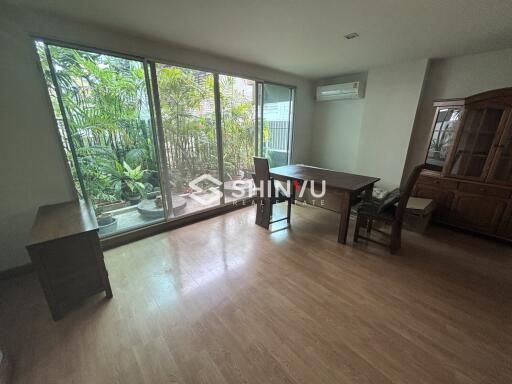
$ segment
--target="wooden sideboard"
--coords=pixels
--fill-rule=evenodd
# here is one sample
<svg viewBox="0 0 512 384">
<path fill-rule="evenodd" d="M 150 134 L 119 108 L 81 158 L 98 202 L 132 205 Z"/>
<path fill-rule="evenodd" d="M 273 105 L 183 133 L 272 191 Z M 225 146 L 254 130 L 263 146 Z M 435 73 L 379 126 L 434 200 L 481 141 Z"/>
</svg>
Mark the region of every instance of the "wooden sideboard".
<svg viewBox="0 0 512 384">
<path fill-rule="evenodd" d="M 437 207 L 433 215 L 434 220 L 475 232 L 512 241 L 512 87 L 482 93 L 463 99 L 442 100 L 434 102 L 436 109 L 432 130 L 429 149 L 425 161 L 425 169 L 416 183 L 412 196 L 435 199 Z"/>
<path fill-rule="evenodd" d="M 112 293 L 98 235 L 98 227 L 92 207 L 82 201 L 73 201 L 64 203 L 44 206 L 39 208 L 32 228 L 27 249 L 37 273 L 54 321 L 60 319 L 66 311 L 88 296 L 104 291 L 107 297 L 112 298 Z"/>
<path fill-rule="evenodd" d="M 504 239 L 512 240 L 512 187 L 497 186 L 479 182 L 459 180 L 452 178 L 442 177 L 439 172 L 423 171 L 414 188 L 413 196 L 433 199 L 436 203 L 436 208 L 433 214 L 433 220 L 472 231 Z"/>
</svg>

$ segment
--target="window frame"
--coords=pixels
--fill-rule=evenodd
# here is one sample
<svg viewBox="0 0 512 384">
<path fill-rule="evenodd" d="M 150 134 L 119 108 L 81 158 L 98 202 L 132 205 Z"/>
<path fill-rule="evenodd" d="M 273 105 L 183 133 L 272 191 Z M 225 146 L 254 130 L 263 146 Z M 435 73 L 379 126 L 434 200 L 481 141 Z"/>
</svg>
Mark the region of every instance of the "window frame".
<svg viewBox="0 0 512 384">
<path fill-rule="evenodd" d="M 98 54 L 102 54 L 129 60 L 138 61 L 143 65 L 148 96 L 148 101 L 153 129 L 157 143 L 155 147 L 160 177 L 166 173 L 161 164 L 162 158 L 161 147 L 163 138 L 155 101 L 159 96 L 158 89 L 154 87 L 158 80 L 154 76 L 153 69 L 157 63 L 172 66 L 212 73 L 215 81 L 214 92 L 216 115 L 217 148 L 219 159 L 223 159 L 222 126 L 220 112 L 220 92 L 218 81 L 221 75 L 236 77 L 254 81 L 256 89 L 255 108 L 255 137 L 256 155 L 260 157 L 261 153 L 258 143 L 259 129 L 258 125 L 261 118 L 258 113 L 258 107 L 262 108 L 263 103 L 259 104 L 259 85 L 270 84 L 289 88 L 292 96 L 289 115 L 287 159 L 289 165 L 293 154 L 294 132 L 297 86 L 273 81 L 269 81 L 240 72 L 220 70 L 152 56 L 142 56 L 80 43 L 76 43 L 39 35 L 30 35 L 34 49 L 34 55 L 48 98 L 48 107 L 57 128 L 57 118 L 47 88 L 44 72 L 36 46 L 38 42 L 43 43 L 46 51 L 50 45 Z M 194 216 L 200 216 L 234 203 L 225 203 L 223 195 L 220 205 L 203 209 L 176 217 L 170 218 L 168 212 L 172 211 L 172 206 L 167 206 L 168 199 L 164 197 L 164 222 L 128 230 L 103 237 L 102 239 L 107 240 L 125 237 L 132 238 L 134 233 L 152 227 L 181 221 L 188 222 Z M 69 178 L 73 180 L 71 166 L 66 156 L 61 136 L 57 131 L 57 136 Z M 87 200 L 87 194 L 82 184 L 84 180 L 79 180 L 82 191 L 82 196 Z M 224 186 L 223 165 L 218 171 Z M 72 181 L 74 193 L 79 197 L 80 193 L 76 190 L 76 186 Z M 51 73 L 55 72 L 49 56 L 45 58 L 50 61 Z M 59 109 L 63 110 L 60 99 L 58 96 Z M 162 192 L 165 194 L 169 193 L 166 186 Z M 52 81 L 58 86 L 52 73 Z M 166 176 L 161 182 L 166 184 Z"/>
</svg>

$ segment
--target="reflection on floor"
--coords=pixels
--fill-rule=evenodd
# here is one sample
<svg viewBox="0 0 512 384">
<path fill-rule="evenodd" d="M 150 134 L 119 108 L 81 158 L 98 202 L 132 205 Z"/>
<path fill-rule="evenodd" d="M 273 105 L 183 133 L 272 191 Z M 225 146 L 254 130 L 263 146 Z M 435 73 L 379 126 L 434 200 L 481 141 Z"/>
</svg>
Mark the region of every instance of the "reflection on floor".
<svg viewBox="0 0 512 384">
<path fill-rule="evenodd" d="M 107 251 L 105 257 L 115 297 L 109 301 L 98 295 L 56 323 L 52 321 L 36 277 L 29 275 L 2 282 L 0 288 L 2 338 L 14 355 L 16 362 L 15 383 L 382 383 L 512 383 L 512 258 L 510 246 L 439 227 L 430 227 L 425 236 L 404 232 L 403 247 L 396 256 L 377 245 L 363 243 L 342 245 L 336 242 L 337 214 L 322 209 L 293 206 L 291 228 L 276 227 L 268 231 L 254 225 L 254 206 Z"/>
<path fill-rule="evenodd" d="M 154 219 L 146 218 L 140 214 L 137 210 L 137 206 L 129 206 L 131 207 L 123 208 L 118 210 L 110 211 L 114 217 L 115 221 L 112 225 L 100 226 L 99 234 L 101 238 L 102 237 L 109 236 L 113 234 L 122 232 L 140 227 L 146 226 L 155 223 L 163 221 L 163 217 L 158 219 Z"/>
<path fill-rule="evenodd" d="M 141 211 L 141 203 L 143 208 L 148 207 L 154 208 L 155 204 L 155 199 L 142 200 L 139 204 L 135 205 L 107 211 L 111 213 L 115 219 L 113 223 L 105 226 L 101 226 L 99 231 L 100 237 L 105 237 L 164 221 L 164 212 L 162 207 L 157 214 L 148 215 Z M 174 206 L 171 218 L 177 218 L 218 206 L 221 202 L 218 200 L 211 202 L 204 202 L 189 195 L 181 195 L 174 198 L 175 203 L 180 202 Z M 251 193 L 246 193 L 241 197 L 235 196 L 231 193 L 225 195 L 225 204 L 243 204 L 242 200 L 251 196 Z"/>
</svg>

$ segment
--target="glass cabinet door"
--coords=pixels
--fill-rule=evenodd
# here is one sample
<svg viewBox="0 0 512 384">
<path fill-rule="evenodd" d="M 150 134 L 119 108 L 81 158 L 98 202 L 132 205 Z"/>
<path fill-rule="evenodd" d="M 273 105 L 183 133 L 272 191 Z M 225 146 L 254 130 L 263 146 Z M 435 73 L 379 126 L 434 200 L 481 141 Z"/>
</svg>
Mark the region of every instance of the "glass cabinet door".
<svg viewBox="0 0 512 384">
<path fill-rule="evenodd" d="M 455 133 L 457 125 L 460 120 L 461 112 L 461 108 L 440 108 L 438 111 L 435 124 L 434 124 L 432 136 L 426 160 L 426 168 L 434 170 L 442 170 L 451 146 L 455 137 Z"/>
<path fill-rule="evenodd" d="M 491 107 L 493 108 L 476 108 L 467 110 L 463 126 L 456 143 L 452 155 L 451 167 L 448 173 L 453 176 L 479 179 L 484 177 L 484 169 L 491 151 L 500 122 L 505 109 Z"/>
<path fill-rule="evenodd" d="M 489 181 L 501 183 L 512 183 L 512 110 L 507 110 L 507 123 L 499 143 L 496 150 L 495 160 L 489 175 Z"/>
</svg>

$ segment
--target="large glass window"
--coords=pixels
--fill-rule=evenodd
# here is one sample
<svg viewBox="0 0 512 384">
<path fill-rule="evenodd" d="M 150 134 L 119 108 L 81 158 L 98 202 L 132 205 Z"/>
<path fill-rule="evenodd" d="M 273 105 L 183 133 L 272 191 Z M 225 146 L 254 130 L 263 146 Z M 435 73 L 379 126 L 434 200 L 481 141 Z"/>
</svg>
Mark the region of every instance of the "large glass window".
<svg viewBox="0 0 512 384">
<path fill-rule="evenodd" d="M 78 193 L 93 204 L 100 228 L 100 237 L 109 236 L 158 222 L 175 219 L 248 197 L 252 189 L 253 155 L 267 156 L 272 167 L 288 164 L 290 155 L 294 89 L 286 86 L 264 83 L 249 79 L 117 55 L 61 46 L 38 40 L 36 46 L 40 59 L 63 146 Z"/>
<path fill-rule="evenodd" d="M 160 194 L 160 184 L 158 168 L 154 147 L 154 140 L 148 103 L 143 62 L 75 49 L 37 43 L 39 53 L 55 111 L 59 130 L 77 188 L 82 197 L 89 199 L 94 206 L 100 228 L 100 236 L 110 235 L 163 220 L 163 209 L 157 198 Z"/>
</svg>

